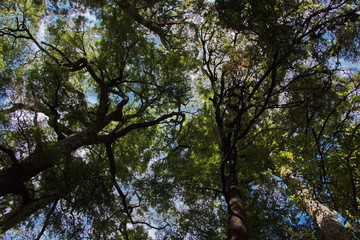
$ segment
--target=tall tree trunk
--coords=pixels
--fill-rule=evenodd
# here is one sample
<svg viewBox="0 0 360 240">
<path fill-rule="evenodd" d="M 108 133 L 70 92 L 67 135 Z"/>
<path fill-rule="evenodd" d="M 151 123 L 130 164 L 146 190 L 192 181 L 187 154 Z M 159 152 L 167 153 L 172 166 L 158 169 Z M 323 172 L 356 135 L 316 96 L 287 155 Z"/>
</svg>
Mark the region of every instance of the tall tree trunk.
<svg viewBox="0 0 360 240">
<path fill-rule="evenodd" d="M 335 216 L 329 208 L 323 204 L 318 201 L 310 192 L 306 185 L 294 175 L 290 169 L 282 167 L 280 174 L 280 176 L 284 182 L 300 201 L 301 204 L 309 215 L 318 226 L 324 235 L 327 240 L 349 240 L 354 238 L 350 236 L 346 229 Z"/>
<path fill-rule="evenodd" d="M 237 182 L 237 178 L 235 174 L 230 174 L 226 182 L 227 186 L 226 187 L 226 195 L 225 197 L 227 202 L 228 208 L 227 236 L 227 240 L 244 240 L 248 239 L 248 232 L 247 227 L 245 221 L 245 213 L 240 193 L 240 189 Z"/>
<path fill-rule="evenodd" d="M 248 240 L 248 231 L 245 220 L 245 212 L 241 197 L 240 188 L 238 182 L 235 165 L 236 161 L 236 154 L 229 153 L 224 159 L 221 170 L 222 176 L 223 191 L 228 208 L 227 233 L 227 240 Z"/>
<path fill-rule="evenodd" d="M 245 212 L 240 192 L 236 169 L 237 155 L 235 144 L 237 142 L 231 142 L 232 137 L 231 137 L 233 133 L 231 132 L 227 134 L 224 127 L 224 120 L 221 116 L 221 108 L 216 101 L 213 101 L 216 112 L 216 118 L 215 116 L 220 143 L 220 149 L 223 159 L 221 166 L 222 189 L 228 208 L 227 233 L 227 240 L 248 240 L 248 230 L 245 221 Z"/>
</svg>

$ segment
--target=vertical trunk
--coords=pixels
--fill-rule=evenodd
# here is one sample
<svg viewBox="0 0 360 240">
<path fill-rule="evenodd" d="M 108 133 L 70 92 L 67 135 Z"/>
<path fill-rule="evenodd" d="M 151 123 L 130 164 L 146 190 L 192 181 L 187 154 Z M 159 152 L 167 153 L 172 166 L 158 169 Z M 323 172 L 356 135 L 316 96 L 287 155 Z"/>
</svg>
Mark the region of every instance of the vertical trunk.
<svg viewBox="0 0 360 240">
<path fill-rule="evenodd" d="M 313 220 L 316 223 L 327 240 L 347 240 L 354 239 L 349 234 L 346 229 L 334 215 L 330 209 L 326 206 L 313 197 L 309 190 L 302 181 L 295 177 L 289 168 L 282 167 L 280 174 L 280 176 L 285 183 L 292 192 L 300 199 L 300 203 L 302 204 L 306 211 Z"/>
<path fill-rule="evenodd" d="M 228 208 L 227 233 L 227 240 L 248 240 L 248 231 L 245 220 L 245 212 L 242 200 L 239 186 L 235 167 L 236 163 L 236 154 L 232 154 L 230 150 L 225 159 L 221 168 L 222 176 L 223 191 Z"/>
<path fill-rule="evenodd" d="M 232 176 L 229 176 L 226 182 L 227 186 L 226 187 L 226 195 L 225 197 L 227 202 L 228 208 L 227 236 L 227 240 L 244 240 L 248 239 L 247 228 L 245 222 L 245 214 L 240 193 L 240 190 L 237 181 L 236 175 Z"/>
<path fill-rule="evenodd" d="M 227 240 L 248 240 L 248 230 L 245 221 L 245 212 L 241 197 L 236 171 L 237 154 L 236 151 L 235 142 L 231 142 L 232 132 L 226 134 L 224 126 L 224 120 L 221 113 L 221 108 L 216 101 L 213 101 L 216 112 L 216 117 L 215 117 L 219 138 L 221 152 L 223 157 L 223 161 L 221 167 L 222 188 L 223 192 L 228 208 L 227 233 Z"/>
</svg>

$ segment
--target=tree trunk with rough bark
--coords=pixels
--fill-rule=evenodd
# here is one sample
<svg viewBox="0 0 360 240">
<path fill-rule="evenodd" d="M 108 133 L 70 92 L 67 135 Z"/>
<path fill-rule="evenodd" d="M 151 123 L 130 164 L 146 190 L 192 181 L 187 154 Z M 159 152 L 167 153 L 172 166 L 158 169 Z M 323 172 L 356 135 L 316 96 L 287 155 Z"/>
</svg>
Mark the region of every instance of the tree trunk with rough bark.
<svg viewBox="0 0 360 240">
<path fill-rule="evenodd" d="M 228 154 L 224 154 L 224 161 L 221 168 L 223 189 L 223 193 L 228 207 L 227 232 L 227 240 L 248 240 L 248 231 L 245 220 L 245 210 L 242 201 L 241 194 L 236 172 L 236 154 L 231 152 L 233 151 L 229 148 L 227 148 Z"/>
<path fill-rule="evenodd" d="M 226 191 L 226 199 L 228 207 L 228 211 L 227 234 L 227 240 L 244 240 L 248 239 L 248 232 L 245 221 L 245 213 L 240 193 L 240 189 L 237 183 L 236 175 L 230 176 L 227 182 Z"/>
<path fill-rule="evenodd" d="M 318 201 L 310 192 L 306 185 L 294 175 L 290 169 L 283 167 L 280 172 L 280 176 L 284 182 L 288 187 L 295 195 L 299 199 L 300 203 L 304 208 L 309 215 L 318 226 L 324 235 L 327 240 L 349 240 L 354 238 L 350 236 L 346 229 L 340 222 L 328 207 Z"/>
</svg>

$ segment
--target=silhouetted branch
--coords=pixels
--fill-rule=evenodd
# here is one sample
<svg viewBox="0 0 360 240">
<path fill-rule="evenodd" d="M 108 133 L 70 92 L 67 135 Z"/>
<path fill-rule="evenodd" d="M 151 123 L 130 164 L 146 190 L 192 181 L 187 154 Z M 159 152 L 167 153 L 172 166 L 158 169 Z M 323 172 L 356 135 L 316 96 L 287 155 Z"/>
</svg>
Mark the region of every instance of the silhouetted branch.
<svg viewBox="0 0 360 240">
<path fill-rule="evenodd" d="M 2 151 L 8 155 L 14 165 L 17 165 L 18 163 L 18 161 L 16 157 L 14 152 L 10 149 L 2 146 L 0 144 L 0 151 Z"/>
<path fill-rule="evenodd" d="M 36 240 L 40 240 L 46 229 L 49 224 L 50 218 L 54 211 L 55 211 L 58 201 L 57 199 L 53 204 L 53 205 L 49 212 L 48 213 L 44 222 L 44 224 L 41 230 L 36 239 Z"/>
</svg>

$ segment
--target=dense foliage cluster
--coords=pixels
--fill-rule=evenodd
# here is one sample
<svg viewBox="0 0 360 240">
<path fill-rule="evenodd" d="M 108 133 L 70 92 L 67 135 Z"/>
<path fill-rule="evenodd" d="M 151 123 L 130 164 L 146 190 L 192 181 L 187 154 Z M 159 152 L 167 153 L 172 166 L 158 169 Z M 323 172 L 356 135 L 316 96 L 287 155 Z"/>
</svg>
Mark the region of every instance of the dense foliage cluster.
<svg viewBox="0 0 360 240">
<path fill-rule="evenodd" d="M 360 42 L 359 5 L 353 0 L 221 0 L 214 1 L 178 0 L 165 1 L 161 0 L 74 0 L 0 1 L 0 235 L 5 239 L 38 239 L 49 237 L 64 239 L 300 239 L 355 239 L 359 237 L 360 175 L 360 91 L 359 56 Z"/>
</svg>

